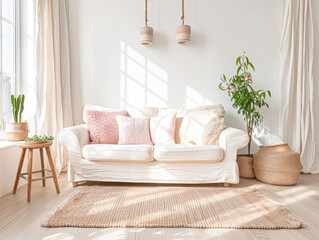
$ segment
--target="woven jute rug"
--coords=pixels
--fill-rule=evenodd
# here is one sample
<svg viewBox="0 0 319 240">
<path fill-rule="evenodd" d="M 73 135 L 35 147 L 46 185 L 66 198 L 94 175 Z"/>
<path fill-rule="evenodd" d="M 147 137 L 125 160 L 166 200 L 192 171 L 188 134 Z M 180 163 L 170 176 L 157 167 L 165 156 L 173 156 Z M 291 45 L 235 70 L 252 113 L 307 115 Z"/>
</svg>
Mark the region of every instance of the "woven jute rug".
<svg viewBox="0 0 319 240">
<path fill-rule="evenodd" d="M 285 209 L 271 200 L 255 189 L 196 188 L 186 187 L 123 187 L 93 186 L 85 186 L 71 197 L 53 212 L 49 214 L 41 225 L 45 227 L 89 227 L 112 228 L 152 228 L 157 227 L 162 228 L 171 227 L 194 228 L 247 228 L 270 229 L 286 228 L 291 229 L 300 228 L 302 224 L 299 220 L 289 215 Z"/>
</svg>

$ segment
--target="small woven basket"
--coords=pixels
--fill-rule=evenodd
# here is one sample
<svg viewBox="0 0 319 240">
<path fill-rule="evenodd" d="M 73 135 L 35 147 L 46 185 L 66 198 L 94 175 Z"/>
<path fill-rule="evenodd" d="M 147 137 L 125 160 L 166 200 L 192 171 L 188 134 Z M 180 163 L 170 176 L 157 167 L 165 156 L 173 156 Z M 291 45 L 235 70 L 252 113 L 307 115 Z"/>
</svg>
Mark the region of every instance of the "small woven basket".
<svg viewBox="0 0 319 240">
<path fill-rule="evenodd" d="M 258 153 L 254 154 L 254 162 L 253 166 L 255 173 L 257 179 L 263 182 L 276 185 L 292 185 L 296 184 L 302 168 L 300 161 L 300 155 L 296 152 L 292 151 L 288 145 L 289 144 L 282 144 L 274 146 L 266 147 L 261 147 Z"/>
<path fill-rule="evenodd" d="M 141 27 L 140 30 L 140 43 L 143 45 L 153 45 L 153 28 L 149 27 Z"/>
<path fill-rule="evenodd" d="M 181 25 L 177 27 L 176 32 L 176 42 L 179 44 L 188 44 L 190 42 L 191 32 L 191 27 L 188 25 Z"/>
</svg>

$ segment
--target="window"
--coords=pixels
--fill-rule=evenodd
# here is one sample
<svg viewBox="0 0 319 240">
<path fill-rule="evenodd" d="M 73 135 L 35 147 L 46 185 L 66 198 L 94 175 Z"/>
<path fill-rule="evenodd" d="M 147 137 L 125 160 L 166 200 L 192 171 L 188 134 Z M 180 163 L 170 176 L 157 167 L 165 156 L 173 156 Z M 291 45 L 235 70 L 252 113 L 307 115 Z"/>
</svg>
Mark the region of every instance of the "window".
<svg viewBox="0 0 319 240">
<path fill-rule="evenodd" d="M 18 44 L 16 40 L 17 38 L 17 23 L 20 21 L 17 21 L 16 16 L 19 16 L 16 13 L 18 1 L 12 0 L 0 0 L 0 94 L 1 92 L 0 103 L 1 133 L 4 129 L 3 124 L 5 122 L 10 122 L 12 118 L 11 109 L 10 95 L 15 93 L 16 81 L 16 74 L 17 60 L 16 53 L 18 53 L 17 48 Z"/>
</svg>

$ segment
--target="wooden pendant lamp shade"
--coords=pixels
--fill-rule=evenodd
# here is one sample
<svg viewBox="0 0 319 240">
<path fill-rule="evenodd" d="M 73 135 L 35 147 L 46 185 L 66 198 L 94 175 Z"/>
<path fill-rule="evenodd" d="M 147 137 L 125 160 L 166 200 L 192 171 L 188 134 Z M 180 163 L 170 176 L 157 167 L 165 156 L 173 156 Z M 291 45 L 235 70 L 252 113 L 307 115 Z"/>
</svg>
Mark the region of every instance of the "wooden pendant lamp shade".
<svg viewBox="0 0 319 240">
<path fill-rule="evenodd" d="M 152 45 L 153 43 L 153 28 L 149 27 L 148 28 L 147 21 L 148 23 L 147 14 L 147 0 L 145 0 L 145 26 L 140 28 L 140 43 L 143 45 Z"/>
<path fill-rule="evenodd" d="M 182 15 L 181 17 L 182 21 L 182 25 L 178 26 L 176 30 L 176 42 L 179 44 L 188 44 L 190 42 L 191 32 L 191 27 L 188 25 L 184 25 L 184 16 L 185 18 L 184 11 L 184 0 L 182 0 Z"/>
</svg>

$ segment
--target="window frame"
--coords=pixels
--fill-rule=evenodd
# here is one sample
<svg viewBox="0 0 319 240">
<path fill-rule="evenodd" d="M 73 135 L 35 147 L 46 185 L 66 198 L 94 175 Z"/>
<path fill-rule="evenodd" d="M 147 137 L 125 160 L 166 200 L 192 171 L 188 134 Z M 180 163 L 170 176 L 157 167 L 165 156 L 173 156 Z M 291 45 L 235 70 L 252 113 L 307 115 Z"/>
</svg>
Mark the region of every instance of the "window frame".
<svg viewBox="0 0 319 240">
<path fill-rule="evenodd" d="M 11 93 L 16 95 L 20 90 L 21 83 L 20 70 L 21 53 L 20 48 L 20 35 L 21 37 L 20 30 L 20 0 L 14 0 L 13 11 L 13 22 L 7 19 L 2 16 L 2 6 L 3 0 L 0 0 L 0 62 L 1 66 L 0 71 L 0 91 L 2 94 L 2 86 L 4 73 L 3 72 L 3 66 L 2 43 L 3 39 L 2 38 L 3 28 L 2 23 L 5 22 L 13 26 L 13 40 L 14 44 L 13 53 L 13 73 L 11 74 L 8 73 L 12 80 L 12 91 Z M 4 136 L 3 135 L 2 122 L 3 116 L 2 101 L 2 97 L 0 97 L 0 140 L 3 140 Z"/>
</svg>

